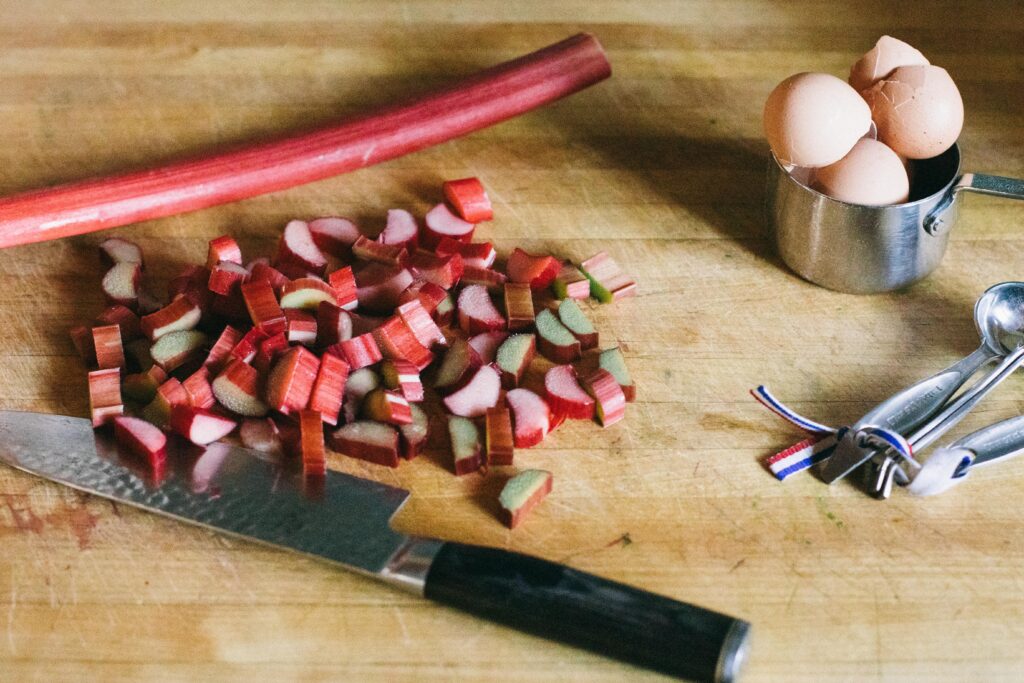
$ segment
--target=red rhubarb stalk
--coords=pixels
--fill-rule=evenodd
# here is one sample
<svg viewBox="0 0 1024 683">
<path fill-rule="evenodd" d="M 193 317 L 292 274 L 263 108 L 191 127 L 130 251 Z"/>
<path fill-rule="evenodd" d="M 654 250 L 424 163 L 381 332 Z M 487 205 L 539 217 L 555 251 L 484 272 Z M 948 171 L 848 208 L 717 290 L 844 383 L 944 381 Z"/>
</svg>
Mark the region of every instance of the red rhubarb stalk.
<svg viewBox="0 0 1024 683">
<path fill-rule="evenodd" d="M 158 168 L 18 195 L 0 202 L 0 248 L 58 238 L 208 207 L 294 186 L 382 162 L 492 125 L 580 90 L 609 76 L 611 69 L 596 38 L 581 33 L 536 52 L 483 71 L 438 92 L 324 129 L 196 160 L 174 163 Z"/>
<path fill-rule="evenodd" d="M 471 223 L 477 223 L 493 219 L 493 211 L 491 203 L 483 186 L 479 179 L 473 177 L 444 182 L 442 188 L 446 199 L 449 203 L 463 219 Z"/>
</svg>

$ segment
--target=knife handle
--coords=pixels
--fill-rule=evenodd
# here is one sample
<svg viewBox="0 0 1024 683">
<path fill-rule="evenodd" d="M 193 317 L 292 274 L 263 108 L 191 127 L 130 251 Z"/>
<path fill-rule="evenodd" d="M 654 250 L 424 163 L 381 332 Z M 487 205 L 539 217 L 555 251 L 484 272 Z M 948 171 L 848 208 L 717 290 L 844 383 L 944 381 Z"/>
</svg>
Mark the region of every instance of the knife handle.
<svg viewBox="0 0 1024 683">
<path fill-rule="evenodd" d="M 538 558 L 498 549 L 446 542 L 439 547 L 426 574 L 424 595 L 433 600 L 529 632 L 669 674 L 697 681 L 724 683 L 734 681 L 745 659 L 751 626 L 748 622 L 621 584 Z"/>
</svg>

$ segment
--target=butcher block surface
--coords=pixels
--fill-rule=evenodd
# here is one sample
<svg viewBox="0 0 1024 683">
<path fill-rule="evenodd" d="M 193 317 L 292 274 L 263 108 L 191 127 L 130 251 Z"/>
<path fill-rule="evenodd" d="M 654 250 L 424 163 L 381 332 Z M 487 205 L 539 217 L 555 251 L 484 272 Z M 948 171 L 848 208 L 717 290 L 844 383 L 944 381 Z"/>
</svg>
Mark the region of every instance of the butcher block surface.
<svg viewBox="0 0 1024 683">
<path fill-rule="evenodd" d="M 755 635 L 745 681 L 1012 681 L 1024 677 L 1024 459 L 977 471 L 961 486 L 936 498 L 916 499 L 899 490 L 882 503 L 846 481 L 829 487 L 806 473 L 779 484 L 762 465 L 765 457 L 803 437 L 750 399 L 748 390 L 762 382 L 799 411 L 829 424 L 847 424 L 889 394 L 974 350 L 973 300 L 993 282 L 1024 278 L 1024 206 L 1009 201 L 966 196 L 947 256 L 935 275 L 904 292 L 869 297 L 832 293 L 798 279 L 775 256 L 762 215 L 767 147 L 760 134 L 762 101 L 777 82 L 798 71 L 840 74 L 884 32 L 906 40 L 951 72 L 964 97 L 964 169 L 1024 178 L 1024 15 L 1018 3 L 767 2 L 615 1 L 527 2 L 190 0 L 156 4 L 103 1 L 7 3 L 0 12 L 0 195 L 130 169 L 306 129 L 410 96 L 585 29 L 599 36 L 614 67 L 613 78 L 562 102 L 460 140 L 348 175 L 204 211 L 0 252 L 0 408 L 87 415 L 86 375 L 66 331 L 102 310 L 97 242 L 116 233 L 145 248 L 149 281 L 162 284 L 187 263 L 204 261 L 208 239 L 232 233 L 250 257 L 269 254 L 288 219 L 341 214 L 380 228 L 387 208 L 404 207 L 421 214 L 439 200 L 442 180 L 476 175 L 486 183 L 496 215 L 476 233 L 506 254 L 515 246 L 579 260 L 605 249 L 640 283 L 637 298 L 587 307 L 606 346 L 620 343 L 639 392 L 624 421 L 608 429 L 570 421 L 533 450 L 516 452 L 516 465 L 553 471 L 555 489 L 522 526 L 511 532 L 500 523 L 496 499 L 507 473 L 455 478 L 440 423 L 426 455 L 394 471 L 332 455 L 328 467 L 406 487 L 413 495 L 394 523 L 405 532 L 518 550 L 750 620 Z M 485 622 L 306 558 L 233 540 L 93 498 L 0 466 L 0 681 L 655 681 L 659 675 Z M 951 437 L 1022 412 L 1024 383 L 1011 377 Z"/>
</svg>

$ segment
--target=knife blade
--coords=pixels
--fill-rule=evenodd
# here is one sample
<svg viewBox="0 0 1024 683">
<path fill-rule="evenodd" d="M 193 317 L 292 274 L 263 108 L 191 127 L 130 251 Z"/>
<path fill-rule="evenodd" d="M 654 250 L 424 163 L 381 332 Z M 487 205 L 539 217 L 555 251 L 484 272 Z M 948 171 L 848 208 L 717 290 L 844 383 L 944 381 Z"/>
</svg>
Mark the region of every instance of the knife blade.
<svg viewBox="0 0 1024 683">
<path fill-rule="evenodd" d="M 537 558 L 502 550 L 403 535 L 392 530 L 389 522 L 409 497 L 406 490 L 331 471 L 313 492 L 288 464 L 260 459 L 252 451 L 223 444 L 182 453 L 170 453 L 168 472 L 158 483 L 129 455 L 121 454 L 109 436 L 93 430 L 89 419 L 0 410 L 0 460 L 17 469 L 95 495 L 227 534 L 323 559 L 453 607 L 530 632 L 673 675 L 701 681 L 733 682 L 746 659 L 751 625 L 745 621 L 620 584 Z"/>
</svg>

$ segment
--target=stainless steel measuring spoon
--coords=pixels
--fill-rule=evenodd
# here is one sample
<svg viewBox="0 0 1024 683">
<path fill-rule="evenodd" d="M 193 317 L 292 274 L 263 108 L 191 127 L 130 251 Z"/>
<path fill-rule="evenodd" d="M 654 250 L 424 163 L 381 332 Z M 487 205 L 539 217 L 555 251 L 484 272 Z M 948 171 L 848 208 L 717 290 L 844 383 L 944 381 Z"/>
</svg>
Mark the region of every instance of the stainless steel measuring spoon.
<svg viewBox="0 0 1024 683">
<path fill-rule="evenodd" d="M 1018 416 L 985 427 L 965 436 L 943 448 L 937 449 L 913 478 L 907 487 L 909 493 L 916 496 L 929 496 L 941 493 L 963 482 L 974 468 L 1024 453 L 1024 416 Z"/>
<path fill-rule="evenodd" d="M 986 364 L 1005 355 L 1024 342 L 1024 283 L 1018 282 L 999 283 L 985 291 L 975 304 L 974 313 L 975 324 L 981 338 L 981 344 L 978 349 L 948 368 L 899 392 L 874 408 L 857 421 L 838 443 L 834 452 L 820 467 L 819 474 L 824 481 L 830 484 L 844 477 L 872 458 L 879 450 L 877 446 L 865 440 L 858 432 L 866 427 L 882 427 L 901 434 L 906 434 L 922 426 L 960 389 L 964 382 Z M 998 373 L 993 373 L 975 386 L 980 389 L 986 380 L 990 380 Z M 929 432 L 937 426 L 928 422 Z"/>
</svg>

